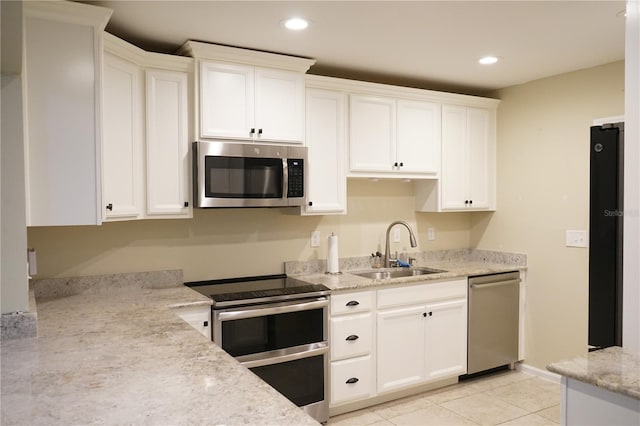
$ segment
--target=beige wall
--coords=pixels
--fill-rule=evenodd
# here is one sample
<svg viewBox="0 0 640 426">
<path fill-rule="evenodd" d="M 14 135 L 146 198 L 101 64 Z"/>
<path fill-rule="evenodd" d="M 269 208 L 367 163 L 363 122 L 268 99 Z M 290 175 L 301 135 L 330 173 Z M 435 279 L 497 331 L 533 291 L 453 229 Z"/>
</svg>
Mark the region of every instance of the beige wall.
<svg viewBox="0 0 640 426">
<path fill-rule="evenodd" d="M 348 214 L 344 216 L 304 217 L 288 213 L 291 209 L 217 209 L 195 210 L 192 220 L 152 220 L 110 223 L 97 227 L 48 227 L 28 229 L 28 244 L 38 252 L 38 278 L 86 275 L 179 268 L 184 270 L 184 277 L 186 281 L 283 272 L 283 261 L 294 260 L 325 259 L 327 251 L 327 236 L 334 232 L 339 236 L 339 257 L 365 256 L 377 250 L 384 251 L 384 234 L 389 223 L 395 220 L 407 220 L 418 234 L 419 250 L 450 248 L 464 248 L 469 246 L 470 215 L 466 213 L 441 215 L 414 212 L 413 184 L 400 181 L 386 181 L 350 180 L 348 187 Z M 310 233 L 315 230 L 321 231 L 321 247 L 317 249 L 309 246 Z M 392 244 L 392 250 L 410 249 L 406 231 L 401 230 L 402 243 Z M 427 227 L 436 228 L 436 241 L 427 241 Z"/>
<path fill-rule="evenodd" d="M 589 170 L 589 129 L 594 119 L 624 114 L 624 65 L 623 61 L 548 78 L 501 90 L 494 95 L 502 100 L 498 112 L 498 210 L 494 215 L 476 214 L 472 217 L 471 245 L 479 248 L 523 252 L 528 255 L 526 330 L 527 363 L 543 369 L 550 362 L 577 355 L 587 351 L 588 297 L 588 249 L 565 247 L 565 229 L 588 230 Z"/>
</svg>

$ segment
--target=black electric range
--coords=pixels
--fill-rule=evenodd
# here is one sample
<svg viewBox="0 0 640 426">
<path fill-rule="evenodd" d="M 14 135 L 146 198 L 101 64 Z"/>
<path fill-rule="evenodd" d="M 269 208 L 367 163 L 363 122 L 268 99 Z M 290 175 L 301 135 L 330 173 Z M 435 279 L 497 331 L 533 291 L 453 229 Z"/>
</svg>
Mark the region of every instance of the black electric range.
<svg viewBox="0 0 640 426">
<path fill-rule="evenodd" d="M 267 275 L 189 282 L 183 284 L 213 300 L 212 308 L 217 309 L 240 306 L 284 301 L 321 296 L 326 296 L 330 294 L 330 288 L 320 284 L 309 284 L 283 274 Z"/>
</svg>

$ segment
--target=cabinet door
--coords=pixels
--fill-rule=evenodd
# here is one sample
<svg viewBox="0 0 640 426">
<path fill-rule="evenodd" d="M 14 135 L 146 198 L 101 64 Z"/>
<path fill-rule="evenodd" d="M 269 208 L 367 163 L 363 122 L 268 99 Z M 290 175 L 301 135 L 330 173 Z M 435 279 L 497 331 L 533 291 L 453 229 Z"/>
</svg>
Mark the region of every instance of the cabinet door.
<svg viewBox="0 0 640 426">
<path fill-rule="evenodd" d="M 426 310 L 427 314 L 426 321 L 426 379 L 430 380 L 464 374 L 467 367 L 467 306 L 466 298 L 427 305 Z"/>
<path fill-rule="evenodd" d="M 396 108 L 396 100 L 372 96 L 350 95 L 350 138 L 349 142 L 350 152 L 350 170 L 357 172 L 393 172 L 396 156 L 395 150 Z"/>
<path fill-rule="evenodd" d="M 377 312 L 377 391 L 381 393 L 419 383 L 425 379 L 425 329 L 424 306 L 414 306 L 398 309 L 381 311 Z"/>
<path fill-rule="evenodd" d="M 42 19 L 38 2 L 25 2 L 24 34 L 25 119 L 25 138 L 27 226 L 94 225 L 101 223 L 101 188 L 99 168 L 100 161 L 101 81 L 101 37 L 93 26 Z"/>
<path fill-rule="evenodd" d="M 190 214 L 189 199 L 189 166 L 187 102 L 188 79 L 186 73 L 173 71 L 149 70 L 146 72 L 147 142 L 147 214 L 151 216 L 156 215 L 186 216 Z"/>
<path fill-rule="evenodd" d="M 344 159 L 346 154 L 345 149 L 345 113 L 346 97 L 344 93 L 318 89 L 307 89 L 306 110 L 306 140 L 309 161 L 307 165 L 308 174 L 307 191 L 308 205 L 303 208 L 303 214 L 346 214 L 346 180 Z"/>
<path fill-rule="evenodd" d="M 217 138 L 248 139 L 252 137 L 251 128 L 255 128 L 254 121 L 254 71 L 252 67 L 203 61 L 200 66 L 200 136 L 204 138 Z"/>
<path fill-rule="evenodd" d="M 442 162 L 441 185 L 441 206 L 442 210 L 450 209 L 457 210 L 466 208 L 468 175 L 467 124 L 467 107 L 443 105 L 442 110 Z"/>
<path fill-rule="evenodd" d="M 143 97 L 142 70 L 134 64 L 105 52 L 104 59 L 103 127 L 102 155 L 103 215 L 105 220 L 131 219 L 141 218 L 143 212 L 143 122 L 142 101 Z"/>
<path fill-rule="evenodd" d="M 397 103 L 397 149 L 396 160 L 400 166 L 399 171 L 413 173 L 429 173 L 435 175 L 440 171 L 441 120 L 441 105 L 432 103 L 400 100 Z"/>
<path fill-rule="evenodd" d="M 255 68 L 255 114 L 256 140 L 302 143 L 304 136 L 305 106 L 305 96 L 304 75 L 296 72 L 270 69 Z"/>
<path fill-rule="evenodd" d="M 471 208 L 481 208 L 486 209 L 491 207 L 490 190 L 492 183 L 490 180 L 490 172 L 491 168 L 495 167 L 492 159 L 493 153 L 490 132 L 490 115 L 488 110 L 473 108 L 468 108 L 467 112 L 468 142 L 469 155 L 468 156 L 468 170 L 469 174 L 468 189 L 468 198 L 472 203 L 468 206 Z"/>
</svg>

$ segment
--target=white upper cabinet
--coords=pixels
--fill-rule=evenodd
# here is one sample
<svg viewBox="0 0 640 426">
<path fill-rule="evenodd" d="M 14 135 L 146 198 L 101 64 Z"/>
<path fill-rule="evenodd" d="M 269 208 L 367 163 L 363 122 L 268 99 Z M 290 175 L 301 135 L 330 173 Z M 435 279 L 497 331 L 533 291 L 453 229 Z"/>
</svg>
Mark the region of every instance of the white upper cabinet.
<svg viewBox="0 0 640 426">
<path fill-rule="evenodd" d="M 490 167 L 494 170 L 495 154 L 495 140 L 490 139 L 490 114 L 488 110 L 482 109 L 444 105 L 443 110 L 443 139 L 442 188 L 441 201 L 443 210 L 486 209 L 492 209 L 492 201 L 489 195 L 491 191 L 490 184 L 494 182 L 494 178 L 490 174 Z"/>
<path fill-rule="evenodd" d="M 376 96 L 353 94 L 350 98 L 350 171 L 352 176 L 373 177 L 437 177 L 440 163 L 440 105 L 436 103 Z"/>
<path fill-rule="evenodd" d="M 302 73 L 265 68 L 256 68 L 255 73 L 255 124 L 257 134 L 256 139 L 267 141 L 276 141 L 300 143 L 304 142 L 305 98 L 305 88 L 304 77 Z"/>
<path fill-rule="evenodd" d="M 177 216 L 188 215 L 190 211 L 190 168 L 188 128 L 188 81 L 186 73 L 176 71 L 154 70 L 146 70 L 147 148 L 147 212 L 148 216 L 164 215 Z"/>
<path fill-rule="evenodd" d="M 302 215 L 327 214 L 346 214 L 346 178 L 344 161 L 345 157 L 346 95 L 342 92 L 320 89 L 308 88 L 306 96 L 306 144 L 308 148 L 307 181 L 307 195 L 308 205 L 302 208 Z"/>
<path fill-rule="evenodd" d="M 397 144 L 396 157 L 400 165 L 400 171 L 407 173 L 422 173 L 435 175 L 440 171 L 441 119 L 441 106 L 436 103 L 417 101 L 398 100 L 397 105 Z"/>
<path fill-rule="evenodd" d="M 103 124 L 102 154 L 103 162 L 102 173 L 104 221 L 142 218 L 144 211 L 144 131 L 143 126 L 144 120 L 143 109 L 144 89 L 143 85 L 144 77 L 142 71 L 136 64 L 119 58 L 112 54 L 105 52 L 104 59 Z"/>
<path fill-rule="evenodd" d="M 305 134 L 304 128 L 305 112 L 305 91 L 304 74 L 315 61 L 307 59 L 193 41 L 187 41 L 178 52 L 198 59 L 199 85 L 198 96 L 199 122 L 196 133 L 202 138 L 237 140 L 242 142 L 255 141 L 290 143 L 303 143 Z"/>
<path fill-rule="evenodd" d="M 417 182 L 414 187 L 416 192 L 416 211 L 452 211 L 495 210 L 496 174 L 496 161 L 495 108 L 485 108 L 450 105 L 442 105 L 442 162 L 441 179 L 437 182 Z"/>
<path fill-rule="evenodd" d="M 111 13 L 110 9 L 69 2 L 24 2 L 24 44 L 25 120 L 26 222 L 28 226 L 94 225 L 102 222 L 100 159 L 102 111 L 101 87 L 102 83 L 102 32 Z"/>
<path fill-rule="evenodd" d="M 395 170 L 396 145 L 396 104 L 395 100 L 376 96 L 350 95 L 350 171 L 355 172 L 391 172 Z"/>
<path fill-rule="evenodd" d="M 304 75 L 296 72 L 216 62 L 202 61 L 200 67 L 200 89 L 201 126 L 200 133 L 202 138 L 215 138 L 300 143 L 304 141 Z"/>
<path fill-rule="evenodd" d="M 200 135 L 204 138 L 216 138 L 247 139 L 253 137 L 250 131 L 253 127 L 255 134 L 254 115 L 254 71 L 252 67 L 222 63 L 204 62 L 200 63 L 200 87 L 201 95 L 200 100 L 201 124 Z"/>
<path fill-rule="evenodd" d="M 103 179 L 103 213 L 107 221 L 155 218 L 187 218 L 192 216 L 191 197 L 191 165 L 189 150 L 191 122 L 189 111 L 193 61 L 189 58 L 146 52 L 105 32 L 104 36 L 105 54 L 103 153 L 102 175 Z"/>
</svg>

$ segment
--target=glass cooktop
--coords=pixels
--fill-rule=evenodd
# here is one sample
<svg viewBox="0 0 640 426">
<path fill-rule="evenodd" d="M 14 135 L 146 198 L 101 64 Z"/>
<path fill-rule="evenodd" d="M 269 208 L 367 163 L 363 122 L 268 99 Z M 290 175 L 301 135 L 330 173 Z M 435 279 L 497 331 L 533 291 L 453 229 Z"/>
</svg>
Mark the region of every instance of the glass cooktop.
<svg viewBox="0 0 640 426">
<path fill-rule="evenodd" d="M 184 283 L 184 285 L 212 299 L 214 309 L 261 303 L 272 303 L 286 300 L 330 295 L 330 289 L 323 285 L 306 283 L 293 278 L 288 277 L 284 274 L 275 275 L 255 276 L 191 282 Z"/>
</svg>

